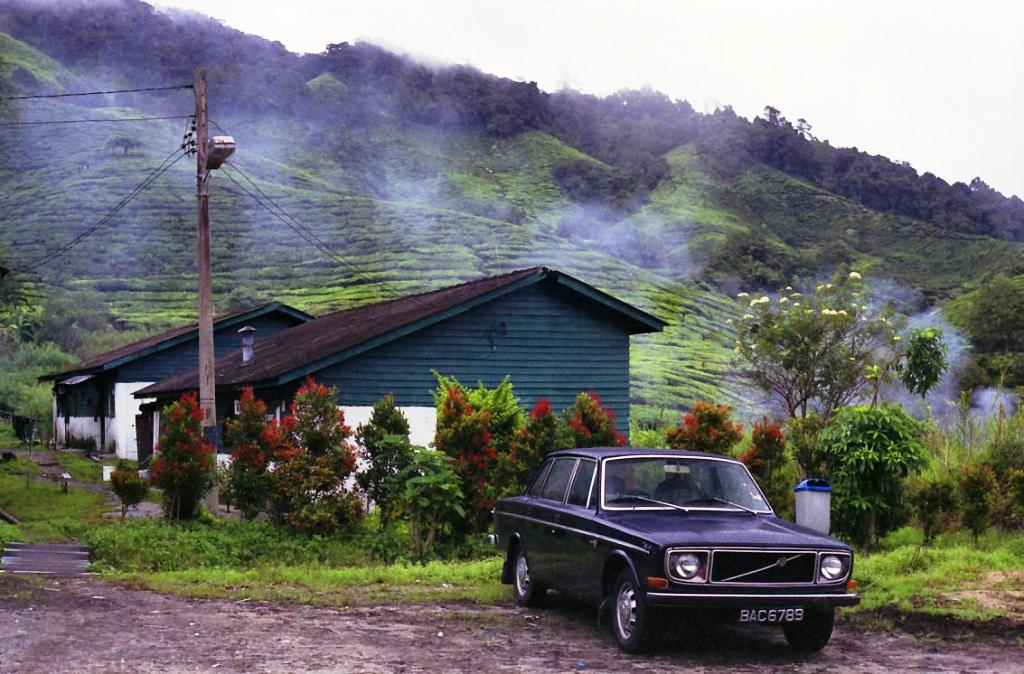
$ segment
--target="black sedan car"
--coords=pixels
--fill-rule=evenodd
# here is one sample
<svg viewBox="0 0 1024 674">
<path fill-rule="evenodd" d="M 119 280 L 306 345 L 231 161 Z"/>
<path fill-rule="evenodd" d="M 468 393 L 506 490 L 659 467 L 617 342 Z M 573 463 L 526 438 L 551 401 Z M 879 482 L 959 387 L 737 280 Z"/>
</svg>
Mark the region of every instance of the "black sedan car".
<svg viewBox="0 0 1024 674">
<path fill-rule="evenodd" d="M 826 645 L 832 632 L 835 607 L 857 605 L 858 596 L 846 590 L 854 562 L 850 547 L 825 535 L 777 518 L 752 476 L 741 462 L 722 456 L 688 452 L 626 448 L 601 448 L 559 451 L 547 456 L 524 495 L 499 500 L 495 508 L 495 543 L 507 554 L 501 580 L 513 586 L 516 601 L 522 606 L 535 606 L 550 587 L 600 606 L 602 616 L 608 611 L 618 645 L 629 653 L 641 650 L 661 612 L 671 609 L 699 610 L 702 617 L 781 626 L 790 645 L 801 651 L 817 651 Z"/>
</svg>

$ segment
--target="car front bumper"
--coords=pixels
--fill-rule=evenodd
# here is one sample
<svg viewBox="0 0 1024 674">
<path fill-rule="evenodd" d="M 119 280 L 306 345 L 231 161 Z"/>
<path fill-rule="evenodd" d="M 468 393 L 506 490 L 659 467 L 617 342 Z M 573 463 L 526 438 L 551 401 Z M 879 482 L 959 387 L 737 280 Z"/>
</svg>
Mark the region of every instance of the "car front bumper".
<svg viewBox="0 0 1024 674">
<path fill-rule="evenodd" d="M 659 592 L 648 591 L 646 595 L 649 605 L 666 607 L 721 608 L 776 608 L 795 607 L 818 608 L 854 606 L 861 601 L 856 593 L 727 593 L 721 592 L 709 593 Z"/>
</svg>

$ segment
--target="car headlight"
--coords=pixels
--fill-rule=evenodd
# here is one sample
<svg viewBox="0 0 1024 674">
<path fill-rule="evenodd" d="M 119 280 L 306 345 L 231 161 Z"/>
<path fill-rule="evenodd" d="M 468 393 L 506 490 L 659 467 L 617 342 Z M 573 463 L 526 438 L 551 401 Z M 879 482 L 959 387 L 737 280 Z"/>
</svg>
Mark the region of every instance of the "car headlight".
<svg viewBox="0 0 1024 674">
<path fill-rule="evenodd" d="M 705 568 L 705 555 L 699 553 L 687 552 L 675 552 L 670 554 L 669 563 L 670 575 L 678 579 L 688 581 L 703 581 Z"/>
<path fill-rule="evenodd" d="M 846 562 L 844 558 L 836 555 L 824 555 L 821 559 L 819 567 L 820 577 L 826 581 L 835 581 L 840 579 L 846 574 Z"/>
</svg>

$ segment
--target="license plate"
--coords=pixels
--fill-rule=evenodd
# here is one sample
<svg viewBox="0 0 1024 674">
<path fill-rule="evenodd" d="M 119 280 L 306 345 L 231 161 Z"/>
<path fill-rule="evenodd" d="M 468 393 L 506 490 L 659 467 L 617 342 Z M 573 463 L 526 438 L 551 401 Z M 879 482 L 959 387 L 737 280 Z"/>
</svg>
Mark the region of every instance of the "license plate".
<svg viewBox="0 0 1024 674">
<path fill-rule="evenodd" d="M 744 623 L 766 623 L 770 624 L 798 622 L 804 619 L 804 608 L 789 608 L 767 609 L 761 608 L 759 609 L 741 609 L 739 612 L 739 622 Z"/>
</svg>

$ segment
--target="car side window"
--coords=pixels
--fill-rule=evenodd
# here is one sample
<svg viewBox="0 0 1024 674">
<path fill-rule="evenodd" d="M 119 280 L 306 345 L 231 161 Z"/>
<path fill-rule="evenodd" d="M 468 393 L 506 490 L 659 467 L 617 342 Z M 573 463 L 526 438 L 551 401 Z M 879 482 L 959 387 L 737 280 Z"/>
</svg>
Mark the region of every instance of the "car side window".
<svg viewBox="0 0 1024 674">
<path fill-rule="evenodd" d="M 540 468 L 535 475 L 526 493 L 531 496 L 539 496 L 542 487 L 553 462 L 552 460 L 548 460 Z"/>
<path fill-rule="evenodd" d="M 567 501 L 570 504 L 585 507 L 588 505 L 588 499 L 591 492 L 591 487 L 596 466 L 596 461 L 581 459 L 572 484 Z"/>
<path fill-rule="evenodd" d="M 554 461 L 548 475 L 540 494 L 540 498 L 561 502 L 565 496 L 567 486 L 572 475 L 577 458 L 559 458 Z"/>
</svg>

